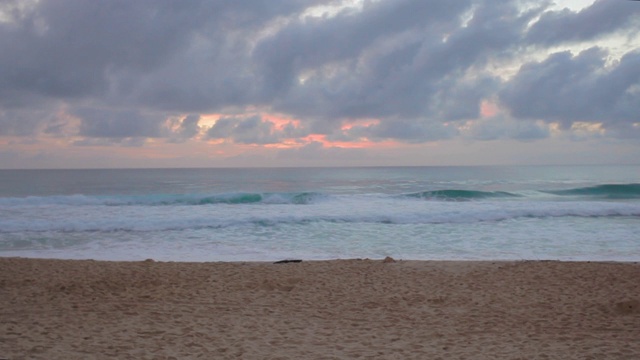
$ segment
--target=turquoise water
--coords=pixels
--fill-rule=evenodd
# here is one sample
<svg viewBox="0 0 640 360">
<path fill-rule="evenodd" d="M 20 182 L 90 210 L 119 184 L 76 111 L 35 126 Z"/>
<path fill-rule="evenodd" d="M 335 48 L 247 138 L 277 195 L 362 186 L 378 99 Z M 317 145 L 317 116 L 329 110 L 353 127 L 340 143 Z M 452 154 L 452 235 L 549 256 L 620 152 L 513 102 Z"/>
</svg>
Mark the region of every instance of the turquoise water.
<svg viewBox="0 0 640 360">
<path fill-rule="evenodd" d="M 366 168 L 197 169 L 65 170 L 0 170 L 0 256 L 126 260 L 154 259 L 180 261 L 266 261 L 290 258 L 314 259 L 394 257 L 408 259 L 535 259 L 640 261 L 640 166 L 552 166 L 548 167 L 392 167 Z"/>
</svg>

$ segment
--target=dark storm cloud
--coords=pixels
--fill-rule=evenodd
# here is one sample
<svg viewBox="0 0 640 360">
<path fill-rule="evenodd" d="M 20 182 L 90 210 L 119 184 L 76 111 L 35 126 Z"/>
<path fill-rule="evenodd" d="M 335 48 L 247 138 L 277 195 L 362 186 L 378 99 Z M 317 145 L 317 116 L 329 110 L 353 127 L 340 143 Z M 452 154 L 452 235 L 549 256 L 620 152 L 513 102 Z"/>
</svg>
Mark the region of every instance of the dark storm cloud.
<svg viewBox="0 0 640 360">
<path fill-rule="evenodd" d="M 480 102 L 498 97 L 514 121 L 532 119 L 559 122 L 568 128 L 575 121 L 603 122 L 607 128 L 620 131 L 639 119 L 638 54 L 631 51 L 618 62 L 606 68 L 607 50 L 595 48 L 579 54 L 560 52 L 523 66 L 515 77 L 506 81 L 484 70 L 496 60 L 509 62 L 533 48 L 544 52 L 546 46 L 597 39 L 604 35 L 637 32 L 639 3 L 601 0 L 580 11 L 548 11 L 548 2 L 504 0 L 465 0 L 459 1 L 423 0 L 365 1 L 361 9 L 345 9 L 332 16 L 300 16 L 314 5 L 340 3 L 334 0 L 171 1 L 167 0 L 113 1 L 56 0 L 29 3 L 5 2 L 0 30 L 0 135 L 30 136 L 41 130 L 50 134 L 63 133 L 64 122 L 47 119 L 41 109 L 53 111 L 65 106 L 80 119 L 77 136 L 109 140 L 158 137 L 177 142 L 197 137 L 202 128 L 195 117 L 203 113 L 240 114 L 245 110 L 275 111 L 300 120 L 301 126 L 276 130 L 269 121 L 232 115 L 224 117 L 203 138 L 226 138 L 241 143 L 266 144 L 315 132 L 332 138 L 355 139 L 365 137 L 374 140 L 395 139 L 408 142 L 428 141 L 457 136 L 455 125 L 480 116 Z M 351 119 L 376 119 L 379 123 L 343 131 L 341 125 Z M 194 113 L 169 129 L 167 119 Z M 486 131 L 480 138 L 492 138 Z"/>
</svg>

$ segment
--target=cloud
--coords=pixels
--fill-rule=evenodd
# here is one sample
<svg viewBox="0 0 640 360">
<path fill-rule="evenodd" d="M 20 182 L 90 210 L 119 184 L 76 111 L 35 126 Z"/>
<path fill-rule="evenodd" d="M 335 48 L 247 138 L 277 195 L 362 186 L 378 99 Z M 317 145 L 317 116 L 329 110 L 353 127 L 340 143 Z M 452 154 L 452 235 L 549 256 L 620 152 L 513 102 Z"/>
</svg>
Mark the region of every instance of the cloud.
<svg viewBox="0 0 640 360">
<path fill-rule="evenodd" d="M 500 93 L 500 100 L 511 112 L 512 117 L 527 119 L 540 119 L 561 124 L 565 128 L 570 128 L 574 122 L 594 122 L 603 123 L 606 128 L 616 128 L 637 122 L 640 108 L 640 52 L 629 52 L 612 65 L 606 66 L 608 52 L 598 47 L 593 47 L 575 55 L 567 51 L 552 54 L 543 61 L 524 64 L 513 78 L 505 84 Z"/>
<path fill-rule="evenodd" d="M 199 135 L 202 129 L 200 125 L 199 127 L 200 116 L 201 115 L 191 114 L 181 119 L 176 119 L 169 124 L 171 130 L 169 132 L 169 137 L 171 142 L 183 142 Z"/>
<path fill-rule="evenodd" d="M 437 122 L 421 121 L 417 119 L 396 119 L 392 121 L 388 118 L 387 121 L 382 122 L 364 127 L 355 127 L 351 130 L 361 137 L 367 138 L 375 141 L 392 139 L 412 143 L 417 143 L 444 139 L 448 139 L 456 135 L 457 130 L 451 126 Z"/>
<path fill-rule="evenodd" d="M 558 123 L 566 130 L 575 122 L 602 123 L 610 136 L 635 136 L 640 108 L 640 82 L 637 3 L 599 0 L 581 10 L 553 10 L 550 2 L 503 0 L 427 0 L 363 1 L 360 6 L 337 9 L 332 15 L 318 15 L 316 6 L 332 7 L 344 3 L 336 0 L 162 1 L 151 0 L 100 2 L 72 0 L 20 2 L 9 0 L 0 11 L 0 136 L 59 136 L 70 133 L 70 123 L 54 114 L 62 107 L 77 119 L 73 141 L 92 143 L 101 139 L 122 144 L 128 139 L 152 138 L 175 142 L 221 139 L 243 144 L 273 144 L 289 138 L 300 142 L 311 133 L 342 141 L 383 140 L 417 143 L 466 136 L 455 129 L 480 117 L 480 104 L 487 99 L 498 98 L 509 122 L 493 121 L 495 127 L 506 126 L 501 132 L 481 130 L 474 139 L 508 138 L 529 139 L 545 136 L 544 127 L 536 128 L 538 121 Z M 273 112 L 296 120 L 296 125 L 277 126 L 266 117 Z M 616 56 L 601 39 L 615 35 L 628 42 L 617 45 Z M 202 124 L 199 117 L 213 113 L 223 116 L 211 127 Z M 375 123 L 343 129 L 344 124 L 375 118 Z M 562 43 L 588 50 L 561 49 Z M 514 71 L 499 68 L 501 64 L 516 66 Z"/>
<path fill-rule="evenodd" d="M 626 29 L 630 29 L 637 32 L 640 25 L 638 14 L 637 4 L 626 1 L 597 0 L 591 5 L 577 12 L 566 9 L 559 11 L 548 11 L 542 14 L 538 20 L 532 25 L 526 36 L 526 42 L 544 45 L 552 45 L 564 42 L 588 41 Z"/>
<path fill-rule="evenodd" d="M 190 23 L 198 22 L 197 13 L 183 5 L 163 6 L 144 1 L 113 3 L 62 0 L 53 2 L 40 2 L 14 22 L 4 22 L 0 28 L 0 43 L 3 49 L 2 66 L 10 71 L 3 71 L 0 77 L 0 88 L 5 93 L 31 93 L 47 97 L 69 99 L 104 95 L 108 89 L 109 72 L 113 69 L 128 69 L 135 72 L 145 72 L 157 66 L 165 59 L 182 49 L 191 30 Z"/>
<path fill-rule="evenodd" d="M 237 2 L 203 1 L 176 2 L 143 0 L 139 1 L 90 2 L 73 0 L 37 2 L 17 13 L 6 10 L 7 21 L 0 22 L 0 46 L 3 50 L 0 60 L 0 102 L 4 103 L 24 101 L 28 98 L 52 98 L 70 101 L 81 99 L 94 99 L 136 103 L 145 101 L 156 106 L 176 95 L 187 104 L 169 103 L 176 108 L 194 107 L 196 91 L 182 92 L 188 90 L 183 74 L 192 70 L 201 77 L 195 89 L 227 72 L 229 67 L 238 62 L 247 64 L 241 58 L 247 54 L 233 52 L 231 58 L 219 55 L 230 51 L 238 33 L 253 35 L 268 23 L 280 17 L 295 14 L 320 1 L 281 0 L 272 3 L 258 0 Z M 173 77 L 183 79 L 159 88 L 151 87 Z M 219 83 L 212 87 L 204 87 L 204 91 L 218 91 L 225 87 Z M 239 48 L 248 44 L 249 39 L 243 39 Z M 5 8 L 21 8 L 16 0 L 14 5 Z M 212 93 L 204 93 L 201 97 L 210 98 Z M 239 79 L 226 77 L 221 82 Z"/>
<path fill-rule="evenodd" d="M 266 87 L 281 95 L 297 83 L 297 77 L 300 71 L 321 67 L 325 65 L 344 61 L 351 62 L 356 60 L 371 48 L 403 32 L 425 30 L 456 21 L 459 12 L 469 6 L 470 1 L 459 1 L 455 2 L 398 0 L 399 1 L 367 1 L 360 12 L 345 11 L 332 18 L 306 18 L 292 22 L 258 44 L 252 55 L 262 67 L 261 74 Z"/>
<path fill-rule="evenodd" d="M 245 119 L 241 118 L 221 118 L 206 132 L 209 139 L 227 139 L 236 143 L 249 144 L 271 144 L 279 142 L 280 138 L 278 133 L 275 129 L 273 123 L 264 120 L 259 116 L 253 116 Z"/>
<path fill-rule="evenodd" d="M 38 126 L 47 119 L 51 117 L 51 115 L 45 112 L 39 111 L 13 110 L 8 110 L 2 111 L 0 108 L 0 136 L 30 136 L 36 134 Z"/>
<path fill-rule="evenodd" d="M 463 136 L 470 139 L 487 141 L 490 140 L 515 139 L 516 140 L 527 141 L 543 139 L 549 137 L 551 133 L 548 125 L 541 121 L 518 121 L 507 117 L 503 115 L 494 116 L 473 121 L 468 124 L 462 132 Z"/>
<path fill-rule="evenodd" d="M 161 115 L 150 115 L 137 110 L 119 110 L 101 109 L 86 107 L 74 109 L 73 114 L 82 120 L 78 130 L 78 136 L 97 138 L 129 138 L 133 137 L 154 138 L 161 137 L 163 132 L 162 129 L 166 119 Z"/>
<path fill-rule="evenodd" d="M 487 75 L 468 77 L 469 73 L 486 62 L 492 54 L 500 54 L 519 41 L 521 32 L 532 16 L 514 17 L 515 3 L 501 2 L 482 2 L 472 9 L 471 2 L 457 2 L 446 11 L 430 12 L 430 6 L 440 2 L 394 1 L 374 3 L 357 14 L 349 13 L 327 21 L 294 23 L 261 43 L 256 52 L 266 59 L 261 63 L 268 68 L 263 72 L 278 94 L 287 94 L 273 100 L 277 110 L 303 116 L 326 117 L 426 118 L 439 115 L 435 121 L 445 121 L 466 114 L 473 114 L 478 104 L 469 104 L 469 99 L 479 100 L 494 81 Z M 406 23 L 402 17 L 387 19 L 382 14 L 419 14 L 415 17 L 409 15 Z M 473 17 L 461 28 L 461 15 L 473 9 Z M 461 100 L 458 107 L 472 110 L 452 111 L 450 104 Z M 307 77 L 303 83 L 296 80 L 304 73 Z M 447 96 L 446 104 L 439 101 Z M 296 60 L 288 63 L 280 59 Z"/>
<path fill-rule="evenodd" d="M 84 138 L 73 142 L 73 146 L 88 147 L 108 147 L 112 146 L 135 147 L 141 147 L 145 145 L 147 138 L 143 137 L 121 137 L 117 138 Z"/>
<path fill-rule="evenodd" d="M 281 162 L 291 165 L 302 166 L 312 166 L 349 165 L 366 163 L 376 159 L 371 156 L 365 149 L 353 149 L 330 146 L 326 146 L 319 142 L 314 141 L 298 148 L 292 148 L 280 150 L 276 155 L 276 159 Z"/>
</svg>

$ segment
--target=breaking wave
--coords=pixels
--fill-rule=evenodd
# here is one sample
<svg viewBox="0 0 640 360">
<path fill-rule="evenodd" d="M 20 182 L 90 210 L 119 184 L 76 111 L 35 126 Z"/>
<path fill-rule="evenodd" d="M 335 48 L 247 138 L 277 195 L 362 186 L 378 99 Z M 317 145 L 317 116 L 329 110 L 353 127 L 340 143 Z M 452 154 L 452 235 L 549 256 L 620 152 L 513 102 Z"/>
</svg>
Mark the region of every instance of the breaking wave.
<svg viewBox="0 0 640 360">
<path fill-rule="evenodd" d="M 508 192 L 498 191 L 491 192 L 485 191 L 463 190 L 452 189 L 450 190 L 437 190 L 406 194 L 407 197 L 430 200 L 460 201 L 482 199 L 501 198 L 520 197 L 521 195 Z"/>
<path fill-rule="evenodd" d="M 0 207 L 25 206 L 46 206 L 50 205 L 79 206 L 89 205 L 96 206 L 186 206 L 193 205 L 197 206 L 223 204 L 235 205 L 250 204 L 273 204 L 306 205 L 313 204 L 319 201 L 336 199 L 335 195 L 316 192 L 267 193 L 251 192 L 235 192 L 216 194 L 161 194 L 139 195 L 86 195 L 78 194 L 74 195 L 38 196 L 0 198 Z M 516 193 L 504 191 L 489 191 L 454 189 L 443 189 L 418 192 L 399 195 L 387 195 L 379 194 L 375 196 L 387 196 L 397 199 L 418 199 L 430 201 L 465 201 L 484 200 L 519 199 L 524 200 L 537 192 L 523 193 Z M 631 200 L 640 198 L 640 183 L 631 184 L 606 184 L 589 187 L 557 190 L 543 190 L 536 193 L 577 199 L 582 200 Z"/>
<path fill-rule="evenodd" d="M 132 205 L 153 206 L 195 205 L 230 204 L 288 204 L 305 205 L 326 197 L 326 195 L 310 192 L 303 192 L 299 193 L 229 193 L 210 195 L 186 194 L 170 194 L 115 196 L 66 195 L 42 197 L 32 196 L 21 198 L 0 198 L 0 206 L 35 206 L 58 205 L 76 206 L 91 205 L 122 206 Z"/>
<path fill-rule="evenodd" d="M 571 189 L 546 191 L 546 192 L 554 195 L 567 196 L 580 196 L 607 199 L 636 199 L 640 198 L 640 183 L 633 183 L 631 184 L 606 184 L 589 187 L 584 187 Z"/>
</svg>

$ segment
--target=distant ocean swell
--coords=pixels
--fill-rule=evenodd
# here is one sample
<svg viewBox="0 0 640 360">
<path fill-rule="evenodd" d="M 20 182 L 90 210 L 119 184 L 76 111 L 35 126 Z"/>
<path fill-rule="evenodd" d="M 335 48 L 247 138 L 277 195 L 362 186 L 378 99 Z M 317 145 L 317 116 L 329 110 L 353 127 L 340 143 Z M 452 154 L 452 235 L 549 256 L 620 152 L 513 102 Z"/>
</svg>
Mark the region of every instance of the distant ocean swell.
<svg viewBox="0 0 640 360">
<path fill-rule="evenodd" d="M 249 204 L 277 204 L 306 205 L 325 200 L 331 199 L 332 195 L 313 192 L 300 192 L 298 193 L 229 193 L 208 195 L 192 194 L 172 194 L 105 196 L 72 195 L 48 196 L 43 197 L 33 196 L 18 198 L 0 198 L 0 206 L 29 206 L 62 205 L 76 206 L 89 205 L 123 206 L 132 205 L 161 206 L 186 205 L 205 205 L 228 204 L 234 205 Z M 538 190 L 538 194 L 583 200 L 631 200 L 640 198 L 640 184 L 607 184 L 589 187 L 558 190 Z M 388 195 L 397 198 L 419 199 L 433 201 L 464 201 L 527 198 L 527 194 L 516 193 L 504 191 L 484 191 L 460 189 L 444 189 L 396 195 Z"/>
<path fill-rule="evenodd" d="M 560 196 L 568 196 L 599 199 L 617 199 L 621 200 L 628 199 L 636 199 L 640 198 L 640 184 L 635 183 L 631 184 L 605 184 L 596 186 L 576 188 L 560 190 L 539 190 L 538 193 Z M 451 190 L 440 190 L 420 192 L 406 195 L 408 196 L 432 200 L 472 200 L 522 197 L 527 195 L 502 191 L 489 191 L 461 190 L 453 189 Z"/>
<path fill-rule="evenodd" d="M 79 194 L 63 196 L 48 196 L 44 197 L 32 196 L 21 198 L 0 198 L 0 206 L 25 206 L 58 205 L 80 206 L 87 205 L 122 206 L 131 206 L 135 205 L 154 206 L 195 205 L 236 204 L 255 204 L 259 203 L 268 204 L 307 204 L 326 197 L 327 196 L 319 193 L 303 192 L 299 193 L 230 193 L 210 195 L 190 194 L 157 194 L 151 195 L 91 196 Z"/>
<path fill-rule="evenodd" d="M 435 190 L 429 191 L 408 194 L 404 196 L 429 200 L 457 201 L 487 199 L 504 198 L 515 197 L 519 197 L 523 196 L 508 192 L 498 191 L 492 192 L 468 190 Z"/>
<path fill-rule="evenodd" d="M 633 184 L 607 184 L 590 187 L 577 188 L 573 189 L 552 191 L 547 191 L 548 193 L 563 196 L 586 196 L 598 198 L 613 199 L 636 199 L 640 198 L 640 184 L 635 183 Z"/>
</svg>

